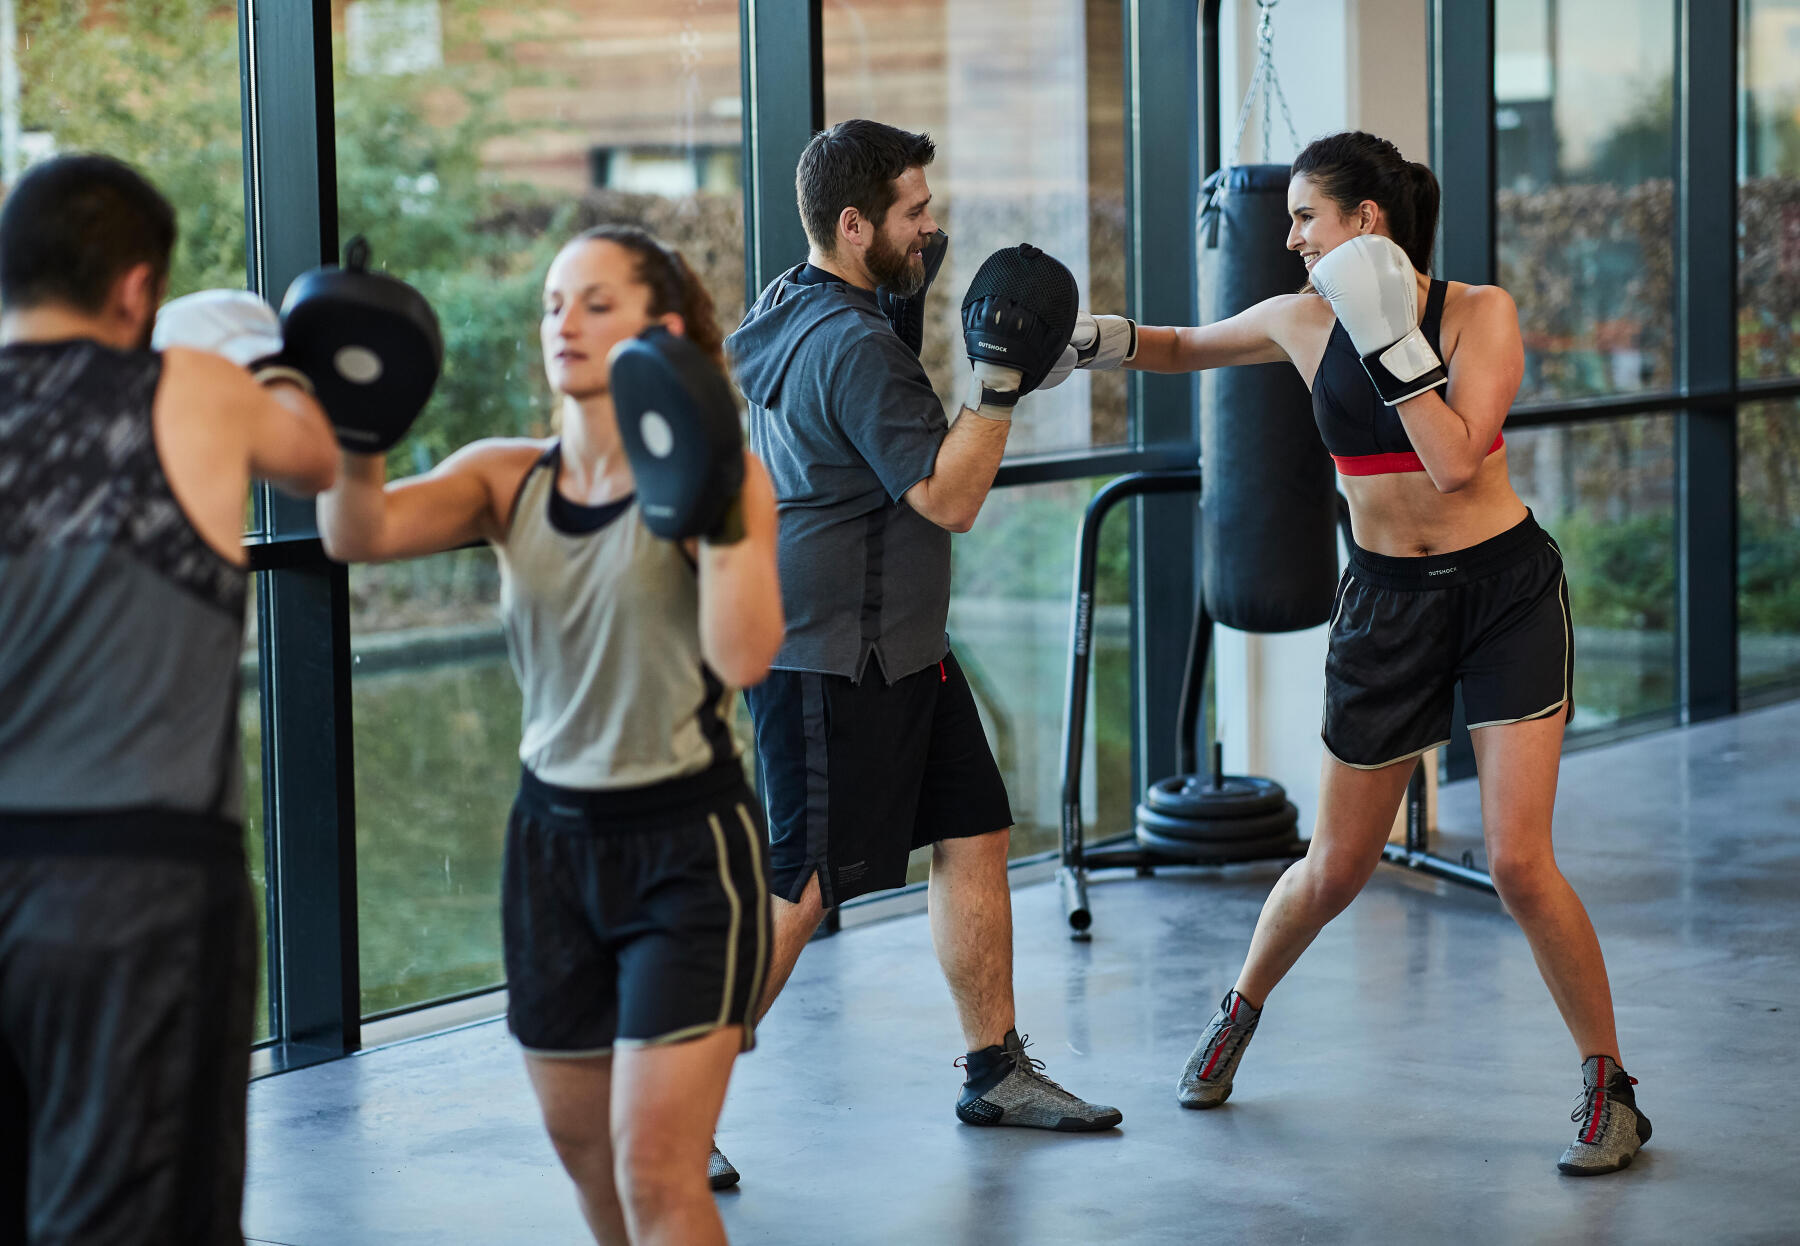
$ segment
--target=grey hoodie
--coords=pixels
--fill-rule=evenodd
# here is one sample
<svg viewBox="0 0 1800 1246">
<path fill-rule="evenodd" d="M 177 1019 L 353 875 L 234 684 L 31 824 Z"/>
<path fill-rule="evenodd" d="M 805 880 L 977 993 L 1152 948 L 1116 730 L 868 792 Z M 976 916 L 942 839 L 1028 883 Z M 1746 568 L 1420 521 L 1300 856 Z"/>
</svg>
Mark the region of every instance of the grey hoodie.
<svg viewBox="0 0 1800 1246">
<path fill-rule="evenodd" d="M 871 654 L 889 683 L 941 661 L 948 649 L 945 632 L 951 569 L 950 535 L 901 501 L 908 488 L 931 475 L 949 423 L 921 365 L 879 310 L 874 295 L 802 263 L 769 283 L 725 345 L 738 383 L 749 404 L 750 446 L 771 472 L 779 510 L 779 567 L 788 632 L 774 667 L 841 675 L 860 682 Z"/>
</svg>

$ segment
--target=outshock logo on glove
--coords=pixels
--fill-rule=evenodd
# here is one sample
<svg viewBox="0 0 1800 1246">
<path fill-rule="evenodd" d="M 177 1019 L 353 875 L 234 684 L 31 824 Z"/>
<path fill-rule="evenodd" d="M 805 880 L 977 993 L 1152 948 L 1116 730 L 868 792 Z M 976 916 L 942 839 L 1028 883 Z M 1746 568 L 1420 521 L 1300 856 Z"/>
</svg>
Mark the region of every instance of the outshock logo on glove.
<svg viewBox="0 0 1800 1246">
<path fill-rule="evenodd" d="M 994 401 L 1006 405 L 1037 388 L 1045 379 L 1069 342 L 1078 311 L 1079 291 L 1073 276 L 1064 265 L 1035 246 L 1024 244 L 997 251 L 988 257 L 971 282 L 962 305 L 966 352 L 975 365 L 997 364 L 1021 373 L 1017 389 L 994 394 L 984 388 L 983 402 Z"/>
</svg>

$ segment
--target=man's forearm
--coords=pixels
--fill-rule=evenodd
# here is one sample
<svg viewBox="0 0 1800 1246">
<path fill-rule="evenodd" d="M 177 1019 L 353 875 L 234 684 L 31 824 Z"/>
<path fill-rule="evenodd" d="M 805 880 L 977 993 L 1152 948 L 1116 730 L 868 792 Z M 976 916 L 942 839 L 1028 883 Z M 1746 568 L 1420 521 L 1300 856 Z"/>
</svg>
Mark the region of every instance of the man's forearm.
<svg viewBox="0 0 1800 1246">
<path fill-rule="evenodd" d="M 933 522 L 955 531 L 966 530 L 973 522 L 993 484 L 1005 450 L 1010 421 L 990 419 L 964 408 L 941 444 L 932 475 L 908 493 L 915 509 Z"/>
</svg>

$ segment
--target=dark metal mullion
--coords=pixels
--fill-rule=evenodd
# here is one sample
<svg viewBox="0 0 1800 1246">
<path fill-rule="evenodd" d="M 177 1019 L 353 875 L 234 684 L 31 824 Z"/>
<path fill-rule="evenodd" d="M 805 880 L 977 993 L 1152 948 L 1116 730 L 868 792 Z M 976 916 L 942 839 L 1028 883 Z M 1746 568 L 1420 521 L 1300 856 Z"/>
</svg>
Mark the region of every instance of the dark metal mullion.
<svg viewBox="0 0 1800 1246">
<path fill-rule="evenodd" d="M 1737 108 L 1738 5 L 1735 0 L 1683 0 L 1677 7 L 1677 315 L 1680 376 L 1684 390 L 1720 395 L 1692 405 L 1676 416 L 1676 509 L 1678 592 L 1677 664 L 1680 713 L 1684 722 L 1700 721 L 1734 712 L 1737 707 L 1737 456 L 1736 436 Z"/>
<path fill-rule="evenodd" d="M 824 127 L 822 0 L 740 0 L 740 38 L 742 69 L 746 305 L 752 304 L 763 287 L 781 271 L 805 259 L 808 243 L 794 203 L 794 176 L 799 157 L 810 137 Z"/>
<path fill-rule="evenodd" d="M 1433 164 L 1442 188 L 1441 229 L 1438 246 L 1439 276 L 1475 284 L 1493 284 L 1496 272 L 1495 229 L 1494 43 L 1495 0 L 1433 0 L 1430 12 L 1430 73 Z"/>
<path fill-rule="evenodd" d="M 272 893 L 270 938 L 277 941 L 271 995 L 279 1000 L 277 1067 L 290 1067 L 355 1051 L 360 1037 L 347 575 L 343 567 L 305 557 L 264 573 L 259 600 L 265 798 Z M 276 302 L 294 276 L 335 256 L 337 228 L 329 0 L 240 0 L 245 106 L 246 193 L 253 287 Z M 312 504 L 269 492 L 264 508 L 266 536 L 275 544 L 315 536 Z"/>
<path fill-rule="evenodd" d="M 1192 325 L 1199 317 L 1195 213 L 1200 184 L 1199 61 L 1200 2 L 1181 4 L 1149 0 L 1125 0 L 1123 34 L 1126 133 L 1127 313 L 1142 324 Z M 1131 535 L 1133 773 L 1137 790 L 1173 771 L 1176 762 L 1180 680 L 1170 675 L 1183 669 L 1197 598 L 1198 511 L 1191 498 L 1156 497 L 1135 502 Z M 1135 371 L 1127 374 L 1134 440 L 1140 446 L 1159 444 L 1198 445 L 1198 377 L 1154 375 Z M 1208 0 L 1206 18 L 1216 26 L 1217 4 Z M 1216 79 L 1203 87 L 1216 94 Z"/>
<path fill-rule="evenodd" d="M 1436 270 L 1444 278 L 1489 285 L 1496 280 L 1495 214 L 1494 53 L 1495 0 L 1433 0 L 1429 15 L 1432 160 L 1442 191 Z M 1459 690 L 1451 738 L 1445 749 L 1444 768 L 1449 779 L 1475 774 L 1474 752 L 1462 712 Z"/>
</svg>

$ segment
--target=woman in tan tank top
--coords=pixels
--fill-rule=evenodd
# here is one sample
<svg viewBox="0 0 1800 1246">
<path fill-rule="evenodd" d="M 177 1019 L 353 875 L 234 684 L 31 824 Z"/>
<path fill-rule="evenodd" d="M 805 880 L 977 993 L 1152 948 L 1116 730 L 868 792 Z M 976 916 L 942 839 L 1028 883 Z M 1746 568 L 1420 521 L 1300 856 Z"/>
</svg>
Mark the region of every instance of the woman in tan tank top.
<svg viewBox="0 0 1800 1246">
<path fill-rule="evenodd" d="M 559 438 L 483 440 L 462 448 L 426 475 L 386 483 L 381 458 L 346 454 L 338 487 L 320 499 L 320 532 L 333 558 L 368 561 L 416 557 L 486 540 L 500 552 L 508 642 L 526 697 L 527 736 L 549 737 L 528 751 L 507 835 L 503 907 L 511 1027 L 521 1043 L 548 1130 L 599 1242 L 725 1242 L 708 1186 L 708 1150 L 736 1053 L 748 1048 L 770 937 L 759 803 L 750 795 L 725 718 L 732 690 L 762 680 L 782 640 L 773 491 L 761 463 L 745 452 L 741 540 L 663 542 L 643 528 L 608 386 L 607 354 L 618 343 L 658 324 L 720 360 L 720 335 L 706 291 L 678 254 L 637 228 L 600 227 L 565 245 L 547 271 L 541 336 L 547 375 L 559 401 Z"/>
</svg>

